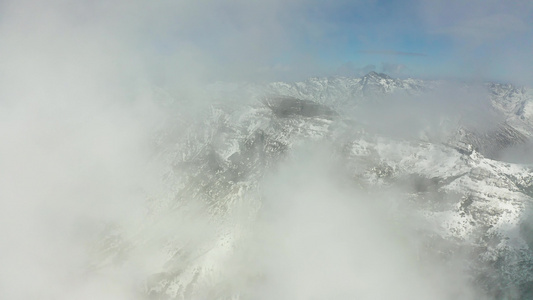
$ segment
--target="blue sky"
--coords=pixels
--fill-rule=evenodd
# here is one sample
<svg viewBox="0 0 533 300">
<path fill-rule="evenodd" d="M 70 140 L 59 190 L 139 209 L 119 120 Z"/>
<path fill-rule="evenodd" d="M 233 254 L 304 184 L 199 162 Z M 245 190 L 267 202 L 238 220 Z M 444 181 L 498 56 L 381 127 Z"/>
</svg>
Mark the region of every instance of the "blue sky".
<svg viewBox="0 0 533 300">
<path fill-rule="evenodd" d="M 533 62 L 531 55 L 533 48 L 533 1 L 515 1 L 511 3 L 503 1 L 471 1 L 368 1 L 306 2 L 307 6 L 302 10 L 299 21 L 289 21 L 289 27 L 296 44 L 289 57 L 293 58 L 303 54 L 308 55 L 321 62 L 324 72 L 334 72 L 335 67 L 345 66 L 342 70 L 346 73 L 351 67 L 355 75 L 374 66 L 376 71 L 383 71 L 397 76 L 444 77 L 503 80 L 533 80 L 531 69 Z"/>
<path fill-rule="evenodd" d="M 117 53 L 126 53 L 134 57 L 150 76 L 162 78 L 170 84 L 194 77 L 200 81 L 233 80 L 299 80 L 314 76 L 359 76 L 371 70 L 401 77 L 450 78 L 509 81 L 533 86 L 533 0 L 504 1 L 500 0 L 409 0 L 400 1 L 380 0 L 275 0 L 263 1 L 241 0 L 201 0 L 115 1 L 95 0 L 91 1 L 51 0 L 44 3 L 36 0 L 0 1 L 0 30 L 9 36 L 34 36 L 35 48 L 50 47 L 49 42 L 39 46 L 40 39 L 47 34 L 55 39 L 62 37 L 59 44 L 67 45 L 71 36 L 79 44 L 81 40 L 113 44 Z"/>
<path fill-rule="evenodd" d="M 226 1 L 196 9 L 199 13 L 193 27 L 186 23 L 180 25 L 192 28 L 183 37 L 207 52 L 208 56 L 228 70 L 236 66 L 249 70 L 244 73 L 260 70 L 266 78 L 299 78 L 308 76 L 347 75 L 357 76 L 371 69 L 395 76 L 410 76 L 436 78 L 486 79 L 508 81 L 518 81 L 533 84 L 533 60 L 530 54 L 533 49 L 533 1 L 515 1 L 471 0 L 467 1 L 445 0 L 425 1 L 421 0 L 393 1 L 377 0 L 343 1 L 292 0 L 263 3 L 251 1 Z"/>
</svg>

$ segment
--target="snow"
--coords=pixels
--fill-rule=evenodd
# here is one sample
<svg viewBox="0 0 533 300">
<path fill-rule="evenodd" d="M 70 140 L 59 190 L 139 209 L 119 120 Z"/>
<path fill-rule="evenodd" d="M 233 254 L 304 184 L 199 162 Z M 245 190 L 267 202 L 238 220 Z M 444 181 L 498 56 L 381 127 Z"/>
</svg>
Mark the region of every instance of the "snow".
<svg viewBox="0 0 533 300">
<path fill-rule="evenodd" d="M 296 115 L 284 118 L 278 117 L 269 109 L 257 101 L 243 104 L 226 104 L 213 107 L 205 120 L 195 120 L 183 140 L 173 141 L 179 145 L 172 149 L 176 164 L 186 162 L 192 167 L 168 175 L 176 194 L 160 198 L 158 203 L 153 203 L 154 213 L 153 220 L 165 213 L 172 214 L 173 201 L 184 203 L 195 200 L 211 205 L 209 210 L 210 224 L 218 228 L 215 234 L 199 247 L 191 250 L 190 260 L 180 272 L 173 273 L 153 284 L 152 288 L 169 296 L 184 300 L 190 291 L 210 288 L 224 281 L 226 267 L 236 250 L 250 232 L 249 228 L 261 207 L 261 178 L 268 171 L 267 166 L 278 166 L 299 147 L 304 147 L 312 141 L 329 145 L 340 152 L 330 154 L 344 163 L 345 171 L 362 185 L 372 191 L 391 190 L 399 193 L 398 198 L 412 199 L 414 203 L 400 202 L 411 209 L 411 214 L 424 217 L 428 230 L 453 244 L 486 249 L 477 259 L 480 264 L 499 255 L 518 255 L 529 248 L 518 230 L 527 204 L 532 202 L 531 195 L 525 194 L 522 187 L 533 185 L 533 171 L 526 166 L 493 160 L 474 150 L 461 152 L 444 141 L 400 138 L 365 132 L 364 125 L 343 122 L 350 118 L 343 113 L 374 97 L 401 92 L 412 96 L 441 83 L 414 79 L 395 79 L 372 73 L 362 78 L 312 78 L 305 81 L 292 83 L 276 82 L 263 87 L 249 86 L 247 92 L 257 99 L 264 95 L 259 94 L 290 96 L 325 104 L 339 112 L 340 116 L 334 119 Z M 533 98 L 528 93 L 507 85 L 493 85 L 491 97 L 495 108 L 510 122 L 533 135 Z M 177 242 L 168 244 L 164 251 L 155 256 L 154 264 L 160 266 L 161 272 L 172 267 L 174 254 L 184 245 Z M 220 85 L 216 88 L 231 96 L 232 89 L 243 89 L 242 85 L 225 87 Z M 257 135 L 263 139 L 248 151 L 246 144 Z M 247 210 L 246 223 L 231 214 Z M 483 241 L 493 236 L 497 237 L 497 245 L 488 245 Z M 136 237 L 141 240 L 152 231 L 148 230 Z M 520 103 L 525 103 L 523 111 L 516 115 Z M 242 161 L 232 162 L 231 156 L 241 157 Z M 417 180 L 428 186 L 417 189 Z M 522 275 L 533 280 L 533 273 Z M 506 249 L 495 255 L 494 249 Z M 217 159 L 211 159 L 211 148 Z M 171 230 L 168 239 L 173 240 Z"/>
</svg>

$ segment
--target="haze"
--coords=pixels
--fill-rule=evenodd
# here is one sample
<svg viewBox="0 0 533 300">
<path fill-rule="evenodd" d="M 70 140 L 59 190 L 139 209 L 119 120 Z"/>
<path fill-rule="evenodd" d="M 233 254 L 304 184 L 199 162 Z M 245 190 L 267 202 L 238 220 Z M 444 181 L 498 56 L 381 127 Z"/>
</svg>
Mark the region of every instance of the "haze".
<svg viewBox="0 0 533 300">
<path fill-rule="evenodd" d="M 533 85 L 533 55 L 533 1 L 404 1 L 278 1 L 135 1 L 0 0 L 0 252 L 0 297 L 7 299 L 142 299 L 144 284 L 160 262 L 159 251 L 170 238 L 200 249 L 218 234 L 201 203 L 191 204 L 190 211 L 162 214 L 157 226 L 149 227 L 148 200 L 172 201 L 175 187 L 163 180 L 171 168 L 164 149 L 154 148 L 156 135 L 167 130 L 178 136 L 220 96 L 208 93 L 216 82 L 240 84 L 301 80 L 315 76 L 360 76 L 374 70 L 400 77 L 449 78 L 473 81 L 494 80 Z M 466 275 L 436 261 L 434 266 L 419 265 L 416 254 L 416 238 L 411 221 L 396 222 L 388 211 L 373 202 L 394 203 L 399 207 L 404 199 L 396 199 L 394 192 L 382 194 L 347 187 L 333 175 L 339 171 L 326 146 L 310 145 L 261 182 L 265 208 L 259 212 L 254 201 L 233 217 L 248 237 L 227 263 L 224 286 L 251 299 L 457 299 L 478 299 L 478 290 L 460 280 Z M 92 249 L 106 227 L 121 227 L 126 237 L 140 236 L 153 238 L 154 245 L 136 247 L 121 265 L 98 261 L 100 272 L 87 271 L 95 264 Z M 381 117 L 390 121 L 376 125 L 382 132 L 402 136 L 428 124 L 395 122 L 398 111 L 388 108 Z M 474 101 L 460 107 L 440 94 L 415 113 L 440 111 L 452 116 L 460 109 L 483 106 Z M 476 111 L 476 126 L 491 127 L 488 114 Z M 264 274 L 264 284 L 249 284 L 249 277 Z M 378 268 L 371 268 L 367 263 L 381 261 Z M 247 211 L 254 211 L 256 219 L 250 221 Z M 368 117 L 380 111 L 370 107 Z M 347 267 L 356 263 L 361 269 Z"/>
</svg>

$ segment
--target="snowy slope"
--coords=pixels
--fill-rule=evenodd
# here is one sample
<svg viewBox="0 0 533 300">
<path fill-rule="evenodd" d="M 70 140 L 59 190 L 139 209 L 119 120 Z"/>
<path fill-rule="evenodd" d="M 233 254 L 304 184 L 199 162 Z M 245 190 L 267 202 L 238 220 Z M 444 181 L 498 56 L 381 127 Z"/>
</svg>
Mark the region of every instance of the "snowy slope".
<svg viewBox="0 0 533 300">
<path fill-rule="evenodd" d="M 152 258 L 142 294 L 164 299 L 252 299 L 264 283 L 273 279 L 255 261 L 250 248 L 260 231 L 256 224 L 268 210 L 269 192 L 265 181 L 285 165 L 298 161 L 310 149 L 325 147 L 327 154 L 319 157 L 335 166 L 336 174 L 344 184 L 378 199 L 394 219 L 418 220 L 409 224 L 416 233 L 417 260 L 424 262 L 449 261 L 460 254 L 469 263 L 462 266 L 475 287 L 481 289 L 486 297 L 519 299 L 533 294 L 533 241 L 530 236 L 533 231 L 533 223 L 530 218 L 533 201 L 533 167 L 490 159 L 483 152 L 525 142 L 533 135 L 533 98 L 530 90 L 516 88 L 510 85 L 486 84 L 491 107 L 501 121 L 493 131 L 479 133 L 458 122 L 446 139 L 393 136 L 374 131 L 348 112 L 369 101 L 386 101 L 386 95 L 423 97 L 443 83 L 410 79 L 393 79 L 383 74 L 371 73 L 361 78 L 315 78 L 295 83 L 273 83 L 266 86 L 249 86 L 234 93 L 233 98 L 251 97 L 249 101 L 217 101 L 193 118 L 172 121 L 179 130 L 167 129 L 157 138 L 157 146 L 169 167 L 164 181 L 170 187 L 168 194 L 151 197 L 147 220 L 135 230 L 116 229 L 97 247 L 101 258 L 97 267 L 107 267 L 117 260 L 127 260 L 139 251 Z M 312 159 L 302 165 L 313 165 Z M 444 296 L 435 299 L 453 299 Z"/>
</svg>

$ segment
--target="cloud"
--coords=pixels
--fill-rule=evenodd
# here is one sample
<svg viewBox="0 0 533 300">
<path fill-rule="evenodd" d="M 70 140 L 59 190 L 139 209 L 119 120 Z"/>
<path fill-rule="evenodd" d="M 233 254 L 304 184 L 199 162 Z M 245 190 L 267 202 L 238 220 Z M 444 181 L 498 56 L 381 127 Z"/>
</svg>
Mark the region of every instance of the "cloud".
<svg viewBox="0 0 533 300">
<path fill-rule="evenodd" d="M 382 72 L 389 74 L 393 76 L 399 76 L 403 75 L 405 71 L 409 69 L 406 65 L 402 64 L 386 62 L 382 62 L 382 64 L 381 68 Z"/>
<path fill-rule="evenodd" d="M 124 15 L 118 14 L 117 3 L 66 1 L 8 1 L 2 3 L 2 18 L 0 25 L 1 53 L 0 62 L 4 71 L 0 73 L 0 135 L 2 142 L 0 149 L 0 164 L 3 170 L 0 180 L 1 255 L 0 288 L 5 298 L 108 299 L 134 299 L 132 286 L 137 275 L 116 274 L 91 286 L 90 276 L 85 272 L 89 263 L 89 250 L 106 224 L 132 229 L 144 216 L 146 195 L 160 191 L 159 175 L 160 169 L 153 156 L 153 134 L 166 115 L 156 102 L 146 69 L 156 61 L 138 41 L 143 39 L 144 33 L 136 33 L 131 7 L 122 7 Z M 140 266 L 136 272 L 141 275 L 144 271 Z M 144 19 L 137 14 L 139 24 Z"/>
<path fill-rule="evenodd" d="M 419 11 L 420 15 L 425 21 L 428 26 L 427 30 L 453 35 L 457 35 L 464 38 L 478 37 L 484 39 L 492 39 L 495 37 L 502 36 L 518 32 L 531 31 L 531 25 L 528 21 L 530 15 L 533 10 L 533 4 L 529 1 L 515 1 L 511 3 L 499 1 L 484 1 L 476 0 L 466 3 L 462 1 L 442 1 L 441 0 L 428 2 L 422 0 L 419 4 Z"/>
<path fill-rule="evenodd" d="M 499 1 L 444 1 L 438 0 L 436 1 L 418 1 L 415 10 L 423 23 L 422 27 L 425 33 L 436 38 L 446 38 L 450 51 L 447 55 L 451 57 L 450 62 L 456 65 L 456 76 L 490 80 L 503 80 L 521 84 L 533 84 L 533 71 L 524 67 L 533 61 L 528 51 L 533 45 L 533 25 L 530 17 L 533 12 L 533 2 L 520 0 L 511 2 Z"/>
<path fill-rule="evenodd" d="M 405 218 L 389 215 L 389 205 L 402 207 L 402 200 L 398 193 L 380 194 L 354 189 L 344 184 L 339 175 L 345 172 L 331 157 L 331 150 L 323 145 L 304 145 L 294 150 L 296 155 L 263 181 L 264 205 L 255 228 L 256 234 L 250 248 L 257 259 L 247 265 L 250 269 L 259 268 L 258 272 L 264 275 L 261 281 L 251 286 L 251 299 L 307 299 L 315 297 L 325 299 L 451 299 L 458 296 L 462 299 L 477 299 L 461 272 L 436 261 L 420 261 L 416 254 L 419 241 L 413 230 L 416 217 Z"/>
<path fill-rule="evenodd" d="M 494 112 L 488 99 L 489 95 L 484 85 L 473 85 L 466 87 L 458 83 L 444 82 L 424 92 L 417 96 L 394 93 L 377 101 L 365 103 L 353 111 L 353 118 L 362 121 L 369 129 L 385 135 L 407 139 L 420 138 L 428 139 L 435 142 L 445 142 L 460 127 L 483 134 L 496 130 L 503 119 Z M 392 70 L 402 67 L 390 63 Z"/>
<path fill-rule="evenodd" d="M 238 0 L 226 1 L 222 3 L 214 1 L 156 1 L 148 3 L 144 1 L 94 1 L 90 3 L 70 1 L 50 1 L 46 6 L 35 1 L 5 1 L 2 23 L 3 38 L 10 43 L 3 43 L 4 48 L 32 48 L 54 48 L 68 50 L 77 45 L 92 46 L 86 50 L 103 55 L 110 51 L 123 51 L 125 61 L 122 66 L 143 68 L 147 79 L 156 80 L 160 85 L 175 86 L 186 86 L 195 81 L 240 80 L 261 80 L 274 78 L 280 71 L 274 68 L 265 73 L 265 66 L 290 63 L 294 74 L 303 74 L 298 67 L 319 69 L 320 64 L 316 59 L 316 49 L 301 47 L 305 39 L 319 41 L 328 35 L 319 22 L 308 19 L 306 5 L 315 5 L 317 1 L 270 1 L 262 3 L 250 3 Z M 300 58 L 314 55 L 314 59 Z M 41 36 L 36 35 L 37 27 Z"/>
<path fill-rule="evenodd" d="M 519 19 L 515 15 L 507 14 L 492 14 L 494 15 L 483 16 L 475 18 L 463 20 L 449 27 L 442 29 L 440 32 L 465 39 L 472 39 L 480 41 L 478 42 L 497 40 L 516 33 L 526 32 L 528 28 L 524 20 Z"/>
<path fill-rule="evenodd" d="M 346 77 L 355 76 L 362 76 L 372 71 L 376 71 L 376 66 L 372 64 L 369 64 L 363 67 L 358 67 L 352 62 L 347 62 L 343 64 L 336 70 L 335 74 L 341 76 L 348 76 Z"/>
<path fill-rule="evenodd" d="M 388 50 L 366 50 L 362 51 L 358 51 L 358 53 L 369 54 L 385 55 L 400 56 L 421 56 L 421 57 L 426 56 L 428 55 L 421 53 L 407 52 Z"/>
<path fill-rule="evenodd" d="M 116 272 L 83 273 L 91 257 L 88 252 L 104 226 L 110 225 L 125 228 L 125 235 L 136 235 L 139 222 L 146 216 L 146 195 L 159 195 L 169 191 L 159 182 L 165 170 L 153 148 L 154 134 L 170 116 L 174 121 L 208 102 L 205 84 L 213 81 L 266 80 L 288 73 L 294 76 L 305 76 L 323 69 L 318 59 L 319 45 L 342 26 L 326 20 L 314 21 L 309 10 L 321 11 L 324 6 L 320 1 L 282 0 L 255 2 L 241 0 L 221 1 L 128 1 L 21 0 L 1 2 L 0 42 L 0 135 L 2 142 L 0 149 L 0 211 L 1 227 L 0 288 L 5 298 L 134 299 L 140 282 L 146 279 L 153 257 L 135 252 L 132 259 Z M 342 210 L 353 207 L 346 200 L 354 194 L 335 193 L 331 208 L 323 203 L 328 188 L 337 192 L 336 187 L 318 185 L 303 195 L 313 200 L 310 207 L 303 206 L 301 198 L 291 209 L 305 225 L 324 209 L 327 214 L 323 220 L 331 223 L 333 230 L 374 224 L 375 220 L 351 220 Z M 311 271 L 312 282 L 316 284 L 317 273 L 290 251 L 290 247 L 305 251 L 300 244 L 289 244 L 272 258 L 291 259 Z M 354 237 L 343 235 L 350 243 L 342 248 L 343 239 L 334 239 L 337 248 L 318 247 L 330 255 L 358 249 Z M 189 219 L 171 220 L 167 228 L 185 228 L 182 235 L 193 238 L 197 228 Z M 351 276 L 362 275 L 345 267 L 341 256 L 323 266 L 329 271 Z M 161 106 L 153 85 L 163 87 L 179 105 L 171 109 Z M 377 68 L 372 64 L 359 68 L 347 63 L 339 72 L 366 72 Z M 292 230 L 299 225 L 286 214 L 275 226 L 289 224 Z M 424 54 L 392 51 L 377 51 L 383 55 L 420 56 Z M 400 73 L 406 68 L 402 64 L 384 64 L 382 68 Z M 293 187 L 281 186 L 280 199 L 286 199 L 295 191 Z M 288 236 L 309 244 L 312 240 L 290 231 Z M 283 267 L 279 260 L 270 265 L 277 272 Z M 364 255 L 372 256 L 373 246 L 368 244 Z M 367 208 L 358 197 L 355 208 Z M 346 282 L 330 283 L 350 290 Z M 294 275 L 305 276 L 300 269 L 292 269 Z M 329 234 L 319 231 L 319 237 L 328 240 Z M 179 134 L 183 126 L 176 126 L 172 134 Z M 300 207 L 307 213 L 301 217 L 296 214 Z M 316 249 L 309 258 L 321 258 Z M 379 255 L 395 254 L 385 249 Z M 520 29 L 520 23 L 508 25 Z M 300 182 L 295 188 L 305 189 Z"/>
</svg>

